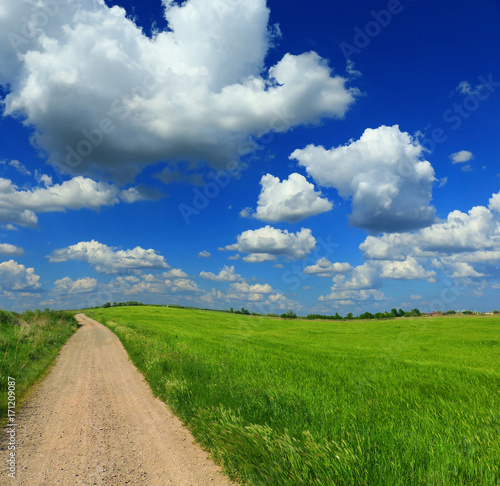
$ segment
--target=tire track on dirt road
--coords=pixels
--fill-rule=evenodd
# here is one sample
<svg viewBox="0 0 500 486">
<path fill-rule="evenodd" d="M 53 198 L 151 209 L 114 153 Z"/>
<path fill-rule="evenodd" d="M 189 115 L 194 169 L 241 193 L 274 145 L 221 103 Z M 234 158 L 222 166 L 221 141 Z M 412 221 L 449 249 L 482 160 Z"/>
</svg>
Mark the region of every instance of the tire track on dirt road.
<svg viewBox="0 0 500 486">
<path fill-rule="evenodd" d="M 119 339 L 103 325 L 79 313 L 77 319 L 81 327 L 68 341 L 61 351 L 51 372 L 37 388 L 25 407 L 18 415 L 17 443 L 17 480 L 11 482 L 25 486 L 82 485 L 115 486 L 129 484 L 143 484 L 149 486 L 183 485 L 202 486 L 213 485 L 228 486 L 232 484 L 194 441 L 190 433 L 159 399 L 154 397 L 147 383 L 131 362 Z"/>
</svg>

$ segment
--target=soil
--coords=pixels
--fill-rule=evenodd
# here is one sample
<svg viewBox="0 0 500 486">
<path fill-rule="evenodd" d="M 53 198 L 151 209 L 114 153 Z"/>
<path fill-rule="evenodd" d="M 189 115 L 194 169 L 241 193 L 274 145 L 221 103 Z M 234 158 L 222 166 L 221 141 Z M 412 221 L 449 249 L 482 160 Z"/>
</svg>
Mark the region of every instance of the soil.
<svg viewBox="0 0 500 486">
<path fill-rule="evenodd" d="M 24 408 L 18 413 L 17 441 L 17 480 L 10 482 L 25 486 L 84 485 L 120 486 L 130 484 L 142 484 L 150 486 L 183 485 L 203 486 L 212 485 L 233 485 L 203 450 L 195 443 L 191 434 L 160 400 L 154 397 L 147 383 L 131 362 L 119 339 L 106 327 L 80 313 L 77 317 L 81 327 L 66 343 L 49 374 L 36 389 Z"/>
</svg>

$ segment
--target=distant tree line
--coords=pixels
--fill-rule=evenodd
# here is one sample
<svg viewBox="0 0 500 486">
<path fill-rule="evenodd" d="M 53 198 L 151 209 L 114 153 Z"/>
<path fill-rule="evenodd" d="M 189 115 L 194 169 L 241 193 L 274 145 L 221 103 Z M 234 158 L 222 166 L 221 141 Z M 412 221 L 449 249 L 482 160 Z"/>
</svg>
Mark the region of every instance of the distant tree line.
<svg viewBox="0 0 500 486">
<path fill-rule="evenodd" d="M 101 307 L 106 308 L 114 307 L 131 306 L 141 306 L 145 305 L 145 304 L 135 301 L 129 301 L 125 302 L 113 302 L 113 304 L 109 303 L 111 302 L 107 302 Z"/>
<path fill-rule="evenodd" d="M 340 316 L 338 312 L 334 315 L 308 314 L 307 319 L 315 319 L 338 320 L 365 319 L 387 319 L 399 317 L 417 317 L 422 315 L 420 311 L 416 308 L 409 311 L 405 311 L 402 309 L 396 310 L 398 309 L 394 308 L 389 312 L 378 312 L 374 314 L 369 312 L 365 312 L 355 317 L 352 313 L 348 313 L 345 317 Z"/>
</svg>

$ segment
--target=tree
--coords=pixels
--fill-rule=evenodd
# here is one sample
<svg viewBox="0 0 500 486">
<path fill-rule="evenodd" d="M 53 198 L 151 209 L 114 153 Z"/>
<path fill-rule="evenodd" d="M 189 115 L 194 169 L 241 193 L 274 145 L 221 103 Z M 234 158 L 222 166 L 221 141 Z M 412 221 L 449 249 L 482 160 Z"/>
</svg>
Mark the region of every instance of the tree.
<svg viewBox="0 0 500 486">
<path fill-rule="evenodd" d="M 400 308 L 398 312 L 398 316 L 401 317 L 403 317 L 405 315 L 405 311 L 404 310 Z"/>
<path fill-rule="evenodd" d="M 398 317 L 398 312 L 396 308 L 392 308 L 390 313 L 391 317 Z"/>
<path fill-rule="evenodd" d="M 288 312 L 281 315 L 282 318 L 289 319 L 296 319 L 297 317 L 297 315 L 292 311 L 294 310 L 288 310 Z"/>
<path fill-rule="evenodd" d="M 351 312 L 347 314 L 346 318 L 349 319 L 353 319 L 353 312 L 352 314 Z"/>
<path fill-rule="evenodd" d="M 103 306 L 103 308 L 109 308 L 111 307 L 111 303 L 110 302 L 106 302 Z"/>
</svg>

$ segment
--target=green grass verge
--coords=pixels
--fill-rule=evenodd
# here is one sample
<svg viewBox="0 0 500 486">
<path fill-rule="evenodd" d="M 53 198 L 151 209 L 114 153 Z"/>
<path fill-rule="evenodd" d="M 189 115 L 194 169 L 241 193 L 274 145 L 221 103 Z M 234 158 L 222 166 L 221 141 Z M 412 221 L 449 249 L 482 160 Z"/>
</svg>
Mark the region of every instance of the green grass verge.
<svg viewBox="0 0 500 486">
<path fill-rule="evenodd" d="M 37 312 L 27 311 L 23 315 L 0 310 L 0 427 L 7 422 L 8 402 L 8 377 L 15 378 L 15 385 L 16 411 L 18 412 L 27 394 L 31 388 L 44 374 L 55 358 L 66 341 L 77 330 L 77 324 L 73 313 L 59 311 Z"/>
<path fill-rule="evenodd" d="M 117 334 L 135 364 L 145 376 L 154 391 L 188 426 L 196 438 L 226 470 L 233 479 L 252 485 L 405 485 L 499 485 L 500 481 L 500 370 L 500 319 L 495 317 L 430 318 L 357 322 L 289 321 L 201 311 L 150 307 L 98 309 L 91 314 Z"/>
</svg>

